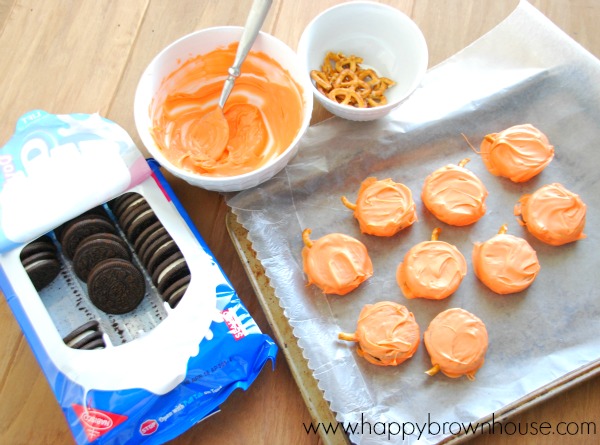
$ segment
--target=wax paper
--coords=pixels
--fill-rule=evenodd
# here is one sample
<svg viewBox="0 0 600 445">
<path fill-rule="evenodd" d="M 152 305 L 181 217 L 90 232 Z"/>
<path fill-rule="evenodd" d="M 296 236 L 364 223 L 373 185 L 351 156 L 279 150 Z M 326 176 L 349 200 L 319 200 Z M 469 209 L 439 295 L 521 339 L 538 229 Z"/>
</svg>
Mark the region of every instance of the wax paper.
<svg viewBox="0 0 600 445">
<path fill-rule="evenodd" d="M 261 186 L 228 197 L 228 203 L 247 231 L 316 379 L 338 420 L 348 429 L 353 443 L 436 443 L 483 419 L 562 377 L 600 359 L 600 300 L 598 296 L 599 245 L 597 233 L 600 203 L 597 143 L 600 135 L 600 62 L 524 0 L 511 15 L 474 43 L 428 72 L 420 88 L 387 118 L 361 123 L 332 118 L 308 129 L 298 154 L 280 174 Z M 339 331 L 353 332 L 362 306 L 382 300 L 404 303 L 414 314 L 423 334 L 435 315 L 451 307 L 462 307 L 483 319 L 489 334 L 489 347 L 485 363 L 473 381 L 423 373 L 432 366 L 423 342 L 413 358 L 396 367 L 378 367 L 357 356 L 354 344 L 337 340 Z M 325 295 L 314 286 L 307 286 L 301 259 L 303 229 L 311 228 L 313 240 L 330 232 L 342 232 L 360 239 L 367 247 L 374 264 L 374 276 L 347 296 Z M 430 238 L 435 227 L 441 227 L 440 239 L 458 246 L 468 262 L 468 273 L 456 293 L 442 301 L 405 299 L 395 281 L 395 270 L 410 246 Z M 521 196 L 556 181 L 581 196 L 587 206 L 586 239 L 558 247 L 549 246 L 535 239 L 516 220 L 512 209 Z M 466 143 L 465 136 L 477 150 L 484 135 L 527 122 L 544 131 L 555 148 L 555 160 L 539 175 L 526 183 L 516 184 L 488 173 L 479 155 Z M 473 244 L 493 237 L 504 223 L 508 224 L 508 233 L 525 238 L 536 250 L 542 268 L 531 288 L 517 294 L 502 296 L 491 292 L 474 276 L 471 259 Z M 424 207 L 420 197 L 424 179 L 432 170 L 470 157 L 467 167 L 480 177 L 489 191 L 487 215 L 471 226 L 453 227 L 436 220 Z M 361 234 L 353 213 L 340 202 L 341 195 L 355 201 L 360 183 L 369 176 L 402 182 L 412 190 L 417 206 L 419 221 L 392 237 L 382 238 Z"/>
</svg>

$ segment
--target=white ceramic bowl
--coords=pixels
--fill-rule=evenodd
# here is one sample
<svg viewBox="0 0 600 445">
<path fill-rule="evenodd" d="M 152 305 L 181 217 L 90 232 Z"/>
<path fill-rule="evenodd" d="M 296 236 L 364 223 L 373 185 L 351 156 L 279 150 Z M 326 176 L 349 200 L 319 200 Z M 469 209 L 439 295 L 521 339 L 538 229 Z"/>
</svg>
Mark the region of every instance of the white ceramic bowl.
<svg viewBox="0 0 600 445">
<path fill-rule="evenodd" d="M 260 32 L 253 46 L 252 51 L 262 52 L 278 62 L 281 67 L 288 71 L 303 91 L 303 121 L 294 140 L 284 152 L 261 167 L 253 171 L 235 176 L 217 177 L 203 175 L 180 168 L 172 164 L 163 154 L 155 142 L 150 132 L 152 124 L 150 113 L 150 104 L 162 81 L 188 59 L 204 54 L 238 41 L 242 33 L 242 27 L 225 26 L 204 29 L 187 35 L 177 40 L 162 50 L 150 63 L 142 74 L 137 87 L 134 102 L 134 115 L 136 127 L 143 143 L 152 157 L 171 173 L 192 185 L 209 190 L 224 192 L 238 191 L 254 187 L 271 178 L 286 166 L 289 161 L 297 152 L 299 140 L 309 126 L 313 107 L 313 96 L 310 82 L 307 78 L 295 52 L 281 41 L 269 34 Z"/>
<path fill-rule="evenodd" d="M 385 4 L 361 1 L 343 3 L 326 10 L 313 19 L 305 29 L 300 39 L 297 52 L 304 66 L 305 76 L 310 76 L 310 71 L 314 69 L 320 70 L 327 52 L 342 53 L 347 56 L 354 55 L 363 58 L 363 65 L 374 69 L 381 76 L 387 77 L 395 81 L 396 85 L 386 91 L 387 105 L 371 108 L 359 108 L 339 104 L 318 91 L 311 80 L 314 95 L 325 108 L 332 113 L 343 118 L 359 121 L 373 120 L 384 116 L 399 105 L 419 86 L 428 66 L 428 48 L 422 32 L 410 18 L 399 10 Z"/>
</svg>

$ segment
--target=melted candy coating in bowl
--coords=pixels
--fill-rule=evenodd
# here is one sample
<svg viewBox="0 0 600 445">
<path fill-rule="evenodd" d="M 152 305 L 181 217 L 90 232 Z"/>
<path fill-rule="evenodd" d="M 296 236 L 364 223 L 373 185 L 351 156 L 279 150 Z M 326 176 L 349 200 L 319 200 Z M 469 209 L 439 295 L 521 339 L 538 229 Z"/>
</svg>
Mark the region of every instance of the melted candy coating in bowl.
<svg viewBox="0 0 600 445">
<path fill-rule="evenodd" d="M 216 125 L 201 126 L 197 123 L 207 114 L 215 109 L 229 68 L 233 63 L 242 27 L 217 27 L 201 30 L 185 36 L 168 46 L 155 57 L 143 73 L 136 90 L 134 113 L 137 128 L 141 139 L 151 156 L 174 175 L 195 186 L 221 192 L 237 191 L 253 187 L 269 179 L 284 168 L 297 151 L 299 141 L 309 125 L 313 106 L 311 87 L 301 71 L 295 53 L 285 44 L 269 34 L 260 32 L 241 69 L 241 73 L 223 110 L 229 132 L 228 142 L 225 147 L 214 147 L 209 142 L 219 140 L 218 132 L 222 130 Z"/>
</svg>

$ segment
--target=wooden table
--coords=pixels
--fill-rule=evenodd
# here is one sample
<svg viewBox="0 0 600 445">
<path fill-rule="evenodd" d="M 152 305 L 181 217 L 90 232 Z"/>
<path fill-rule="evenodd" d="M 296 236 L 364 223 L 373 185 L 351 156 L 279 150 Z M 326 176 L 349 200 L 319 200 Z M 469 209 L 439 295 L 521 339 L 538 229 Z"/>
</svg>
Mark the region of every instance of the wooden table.
<svg viewBox="0 0 600 445">
<path fill-rule="evenodd" d="M 203 28 L 221 25 L 243 25 L 251 0 L 69 0 L 0 0 L 0 146 L 8 140 L 18 117 L 27 110 L 42 109 L 53 113 L 98 112 L 124 127 L 142 149 L 134 124 L 132 109 L 135 88 L 143 69 L 162 48 L 182 35 Z M 222 407 L 222 412 L 203 421 L 172 442 L 176 444 L 323 444 L 321 437 L 304 432 L 311 418 L 285 360 L 281 353 L 274 371 L 266 368 L 247 392 L 235 392 Z M 70 444 L 73 440 L 57 403 L 5 300 L 0 298 L 0 445 Z M 436 65 L 490 30 L 514 9 L 518 0 L 386 0 L 411 16 L 423 30 L 430 49 L 430 66 Z M 226 205 L 220 194 L 195 188 L 169 176 L 172 186 L 263 332 L 272 333 L 225 227 Z M 595 435 L 557 436 L 496 434 L 475 437 L 471 443 L 487 444 L 521 443 L 536 444 L 565 443 L 597 443 L 600 438 L 600 379 L 594 378 L 519 415 L 515 422 L 548 422 L 555 426 L 560 422 L 595 422 Z M 533 4 L 595 56 L 600 58 L 600 2 L 596 0 L 533 0 Z M 340 0 L 275 0 L 263 29 L 295 48 L 304 27 L 315 15 Z M 313 123 L 329 117 L 328 113 L 317 105 L 313 117 Z"/>
</svg>

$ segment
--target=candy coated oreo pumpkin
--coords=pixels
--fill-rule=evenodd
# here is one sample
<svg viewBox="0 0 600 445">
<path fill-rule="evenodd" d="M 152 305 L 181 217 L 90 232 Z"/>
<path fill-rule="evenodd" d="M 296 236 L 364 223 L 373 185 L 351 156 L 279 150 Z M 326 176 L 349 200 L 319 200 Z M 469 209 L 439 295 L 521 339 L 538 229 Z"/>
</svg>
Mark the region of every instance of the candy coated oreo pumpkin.
<svg viewBox="0 0 600 445">
<path fill-rule="evenodd" d="M 340 233 L 330 233 L 314 241 L 310 239 L 311 230 L 306 228 L 303 232 L 304 246 L 302 252 L 303 268 L 308 280 L 308 284 L 314 284 L 326 294 L 344 295 L 354 290 L 363 282 L 373 275 L 373 266 L 365 245 L 353 237 Z"/>
</svg>

